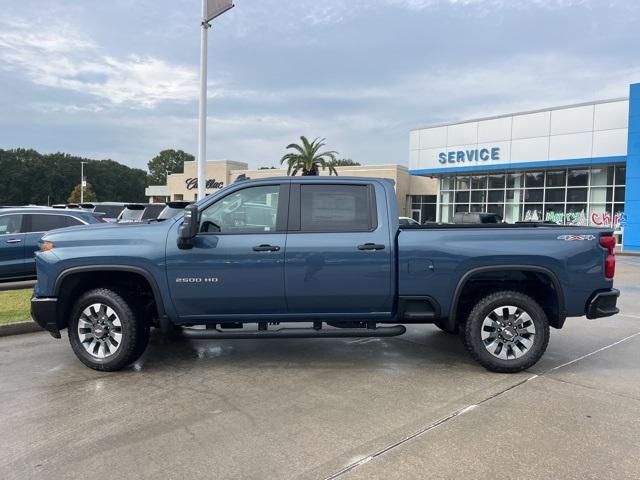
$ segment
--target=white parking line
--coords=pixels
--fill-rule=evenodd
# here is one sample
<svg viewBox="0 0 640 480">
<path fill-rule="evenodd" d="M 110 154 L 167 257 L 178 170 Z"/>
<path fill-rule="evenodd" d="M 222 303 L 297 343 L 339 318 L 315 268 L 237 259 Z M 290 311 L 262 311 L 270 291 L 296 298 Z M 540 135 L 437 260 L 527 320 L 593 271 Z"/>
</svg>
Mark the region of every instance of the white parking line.
<svg viewBox="0 0 640 480">
<path fill-rule="evenodd" d="M 472 404 L 456 411 L 451 414 L 432 423 L 426 427 L 405 437 L 398 441 L 383 448 L 372 454 L 356 460 L 349 464 L 339 471 L 325 478 L 325 480 L 333 480 L 370 461 L 394 448 L 398 447 L 406 442 L 424 434 L 446 422 L 456 417 L 473 410 L 478 407 L 478 404 Z"/>
<path fill-rule="evenodd" d="M 628 336 L 609 345 L 603 347 L 570 361 L 558 366 L 552 368 L 545 373 L 551 372 L 572 364 L 600 352 L 608 349 L 632 338 L 639 336 L 640 332 L 636 333 Z"/>
</svg>

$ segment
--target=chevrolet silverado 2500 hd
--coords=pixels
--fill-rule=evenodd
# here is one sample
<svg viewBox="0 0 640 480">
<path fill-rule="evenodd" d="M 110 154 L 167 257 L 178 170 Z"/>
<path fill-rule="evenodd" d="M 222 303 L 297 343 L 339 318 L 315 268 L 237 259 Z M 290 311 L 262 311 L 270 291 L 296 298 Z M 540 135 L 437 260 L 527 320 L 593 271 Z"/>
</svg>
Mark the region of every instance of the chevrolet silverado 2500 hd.
<svg viewBox="0 0 640 480">
<path fill-rule="evenodd" d="M 66 327 L 73 351 L 84 364 L 98 370 L 117 370 L 135 361 L 145 350 L 152 325 L 168 333 L 179 329 L 189 339 L 234 338 L 393 336 L 405 333 L 405 324 L 432 323 L 448 333 L 458 332 L 471 355 L 484 367 L 497 372 L 517 372 L 532 366 L 547 348 L 550 327 L 561 329 L 567 317 L 597 318 L 615 314 L 618 291 L 613 288 L 615 240 L 610 229 L 540 224 L 436 224 L 399 226 L 395 189 L 392 181 L 365 178 L 291 177 L 239 181 L 187 207 L 183 216 L 146 224 L 85 226 L 50 232 L 43 237 L 37 259 L 38 279 L 32 300 L 32 317 L 57 339 Z"/>
</svg>

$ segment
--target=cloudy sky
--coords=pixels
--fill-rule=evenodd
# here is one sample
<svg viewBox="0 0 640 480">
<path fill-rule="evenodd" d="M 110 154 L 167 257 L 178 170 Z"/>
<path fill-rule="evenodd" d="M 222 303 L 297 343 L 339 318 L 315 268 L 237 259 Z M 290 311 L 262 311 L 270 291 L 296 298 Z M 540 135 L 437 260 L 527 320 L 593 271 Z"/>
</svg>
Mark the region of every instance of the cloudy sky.
<svg viewBox="0 0 640 480">
<path fill-rule="evenodd" d="M 410 128 L 494 114 L 627 95 L 629 83 L 640 81 L 640 0 L 235 0 L 236 7 L 216 21 L 209 38 L 208 159 L 223 158 L 245 161 L 254 167 L 276 165 L 286 145 L 301 135 L 326 137 L 329 147 L 361 163 L 407 163 Z M 197 114 L 200 0 L 112 0 L 108 1 L 44 0 L 0 0 L 0 148 L 31 147 L 43 152 L 61 151 L 93 158 L 109 158 L 142 168 L 162 148 L 180 148 L 195 154 L 197 147 Z"/>
</svg>

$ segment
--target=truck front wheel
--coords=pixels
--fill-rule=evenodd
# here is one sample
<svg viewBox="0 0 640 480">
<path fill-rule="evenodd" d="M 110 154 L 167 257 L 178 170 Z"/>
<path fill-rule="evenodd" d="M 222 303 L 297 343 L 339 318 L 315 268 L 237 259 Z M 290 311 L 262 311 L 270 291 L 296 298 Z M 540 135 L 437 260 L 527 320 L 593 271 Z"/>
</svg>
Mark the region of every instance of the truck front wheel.
<svg viewBox="0 0 640 480">
<path fill-rule="evenodd" d="M 549 339 L 549 322 L 543 310 L 535 300 L 523 293 L 512 291 L 500 291 L 485 297 L 476 304 L 460 332 L 465 345 L 474 358 L 487 369 L 495 372 L 510 373 L 522 371 L 532 366 L 541 358 L 547 347 Z"/>
<path fill-rule="evenodd" d="M 120 294 L 112 289 L 100 288 L 85 292 L 78 300 L 72 309 L 71 316 L 68 326 L 68 334 L 71 347 L 78 358 L 87 366 L 94 369 L 104 371 L 116 371 L 136 361 L 145 350 L 149 337 L 149 325 L 139 313 L 133 301 L 128 301 Z"/>
</svg>

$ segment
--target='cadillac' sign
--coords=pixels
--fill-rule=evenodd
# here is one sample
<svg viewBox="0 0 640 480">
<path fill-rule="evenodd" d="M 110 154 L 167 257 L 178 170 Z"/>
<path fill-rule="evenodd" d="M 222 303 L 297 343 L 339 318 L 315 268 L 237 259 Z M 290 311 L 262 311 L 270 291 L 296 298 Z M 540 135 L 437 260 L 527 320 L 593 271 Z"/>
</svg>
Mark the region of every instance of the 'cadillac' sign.
<svg viewBox="0 0 640 480">
<path fill-rule="evenodd" d="M 205 189 L 220 189 L 224 187 L 224 182 L 219 182 L 214 179 L 207 179 Z M 186 178 L 185 183 L 187 190 L 193 190 L 198 188 L 198 178 Z"/>
</svg>

